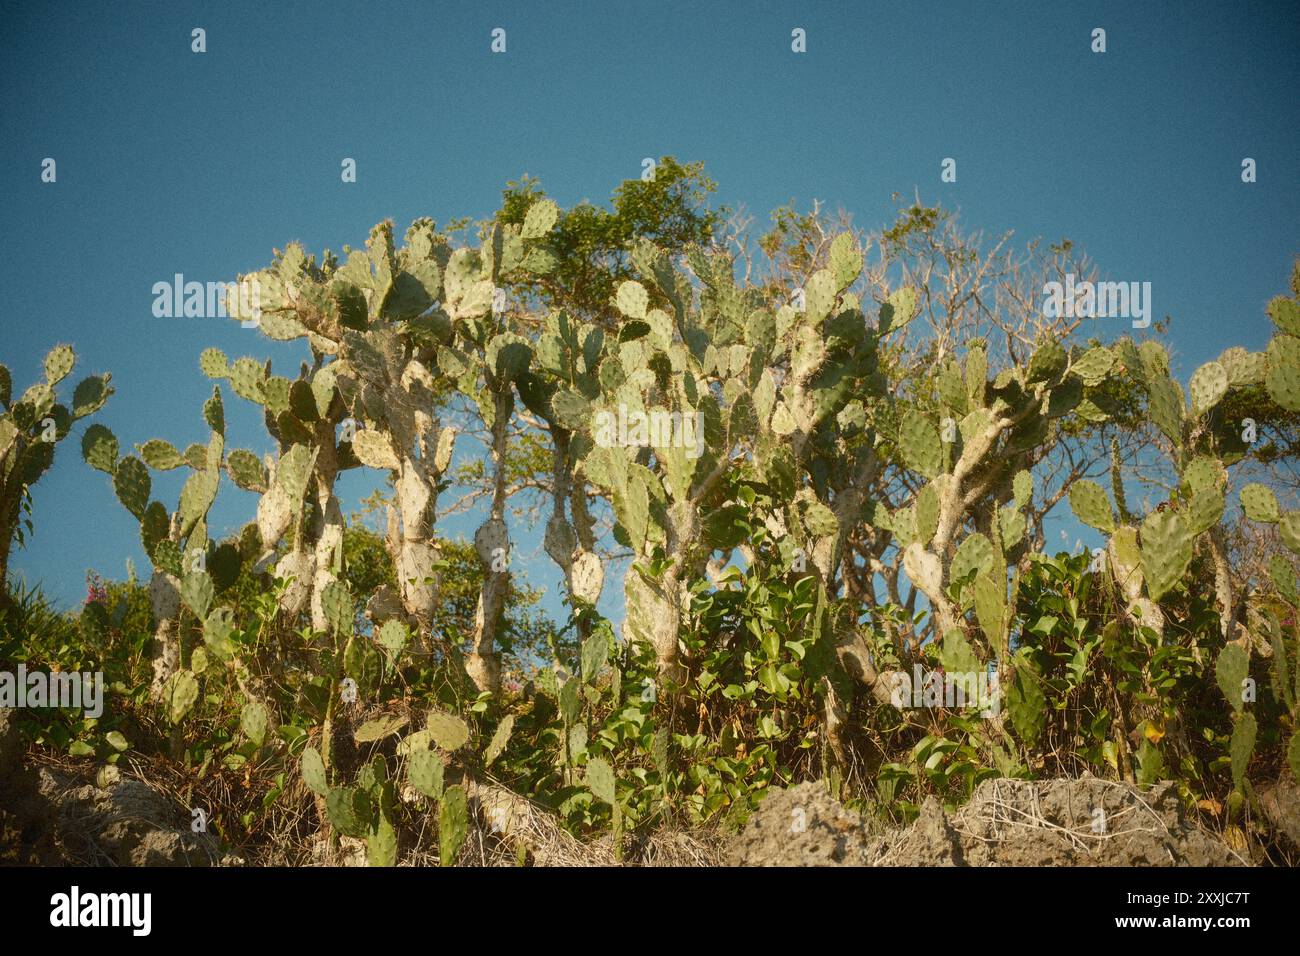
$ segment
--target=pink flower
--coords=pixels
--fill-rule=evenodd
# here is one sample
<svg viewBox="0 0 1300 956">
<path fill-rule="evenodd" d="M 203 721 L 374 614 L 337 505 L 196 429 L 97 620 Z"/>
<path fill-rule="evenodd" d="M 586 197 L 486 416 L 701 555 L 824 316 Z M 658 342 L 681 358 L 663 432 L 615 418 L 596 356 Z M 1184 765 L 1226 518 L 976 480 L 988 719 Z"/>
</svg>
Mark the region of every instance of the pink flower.
<svg viewBox="0 0 1300 956">
<path fill-rule="evenodd" d="M 87 593 L 84 604 L 107 604 L 108 600 L 108 595 L 107 590 L 100 577 L 95 572 L 88 572 L 87 577 Z"/>
</svg>

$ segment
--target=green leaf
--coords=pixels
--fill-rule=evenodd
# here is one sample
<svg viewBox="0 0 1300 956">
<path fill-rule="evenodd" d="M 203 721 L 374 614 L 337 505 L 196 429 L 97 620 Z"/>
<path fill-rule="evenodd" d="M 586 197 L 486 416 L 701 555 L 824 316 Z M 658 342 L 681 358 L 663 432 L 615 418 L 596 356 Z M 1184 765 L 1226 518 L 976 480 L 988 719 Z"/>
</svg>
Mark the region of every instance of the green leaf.
<svg viewBox="0 0 1300 956">
<path fill-rule="evenodd" d="M 1138 766 L 1137 781 L 1141 787 L 1150 787 L 1164 777 L 1164 761 L 1159 749 L 1148 740 L 1144 738 L 1136 754 Z"/>
</svg>

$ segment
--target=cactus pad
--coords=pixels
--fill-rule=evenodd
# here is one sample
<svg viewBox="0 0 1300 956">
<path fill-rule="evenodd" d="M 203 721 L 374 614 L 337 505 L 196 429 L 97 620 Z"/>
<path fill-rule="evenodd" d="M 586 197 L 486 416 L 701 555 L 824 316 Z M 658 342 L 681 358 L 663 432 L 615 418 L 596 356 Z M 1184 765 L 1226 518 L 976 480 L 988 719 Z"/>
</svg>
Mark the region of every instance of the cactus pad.
<svg viewBox="0 0 1300 956">
<path fill-rule="evenodd" d="M 1030 383 L 1055 381 L 1064 371 L 1068 360 L 1066 352 L 1056 340 L 1050 340 L 1037 348 L 1031 357 L 1026 374 L 1026 381 Z"/>
<path fill-rule="evenodd" d="M 621 313 L 625 316 L 632 319 L 645 319 L 648 303 L 648 293 L 642 284 L 634 280 L 627 280 L 622 283 L 617 290 L 616 299 L 617 305 Z"/>
<path fill-rule="evenodd" d="M 572 586 L 574 598 L 593 604 L 598 601 L 603 585 L 604 571 L 600 556 L 593 552 L 583 551 L 577 555 L 572 564 Z"/>
<path fill-rule="evenodd" d="M 1030 472 L 1022 469 L 1018 471 L 1013 481 L 1013 494 L 1018 507 L 1023 508 L 1031 502 L 1033 491 L 1033 478 Z"/>
<path fill-rule="evenodd" d="M 1069 499 L 1072 511 L 1079 521 L 1106 534 L 1112 533 L 1116 527 L 1112 512 L 1110 501 L 1103 488 L 1093 481 L 1082 479 L 1072 485 L 1069 494 Z"/>
<path fill-rule="evenodd" d="M 1092 387 L 1101 384 L 1110 372 L 1115 362 L 1114 353 L 1108 348 L 1104 346 L 1097 346 L 1087 350 L 1077 359 L 1071 367 L 1071 371 L 1081 379 L 1085 385 Z"/>
<path fill-rule="evenodd" d="M 939 491 L 936 482 L 930 482 L 925 485 L 918 494 L 915 505 L 915 524 L 916 538 L 923 546 L 928 544 L 933 537 L 937 529 L 939 517 L 940 501 Z"/>
<path fill-rule="evenodd" d="M 466 793 L 461 786 L 452 786 L 445 791 L 441 800 L 439 818 L 439 854 L 440 866 L 447 867 L 454 866 L 465 841 L 468 830 L 468 811 Z"/>
<path fill-rule="evenodd" d="M 341 582 L 335 581 L 325 586 L 321 594 L 321 606 L 326 620 L 331 628 L 338 634 L 349 636 L 353 633 L 355 612 L 353 596 L 347 586 Z"/>
<path fill-rule="evenodd" d="M 215 588 L 209 575 L 205 571 L 197 570 L 186 574 L 181 581 L 180 592 L 181 598 L 185 606 L 189 608 L 200 621 L 205 620 L 211 607 L 215 594 Z"/>
<path fill-rule="evenodd" d="M 1294 299 L 1283 296 L 1277 296 L 1268 303 L 1266 311 L 1280 332 L 1293 336 L 1300 337 L 1300 304 Z"/>
<path fill-rule="evenodd" d="M 991 645 L 997 647 L 1001 641 L 1007 612 L 1005 582 L 1000 580 L 991 572 L 977 574 L 973 584 L 974 602 L 977 619 Z"/>
<path fill-rule="evenodd" d="M 559 209 L 555 202 L 549 199 L 543 199 L 534 203 L 528 210 L 520 234 L 521 239 L 538 239 L 548 234 L 554 226 L 559 216 Z"/>
<path fill-rule="evenodd" d="M 830 268 L 839 291 L 846 289 L 856 280 L 863 266 L 863 256 L 852 234 L 847 232 L 839 234 L 832 242 L 830 253 Z"/>
<path fill-rule="evenodd" d="M 1023 513 L 1013 508 L 1002 508 L 998 514 L 1000 531 L 1002 536 L 1004 549 L 1009 551 L 1018 546 L 1023 539 L 1027 529 L 1027 520 Z"/>
<path fill-rule="evenodd" d="M 232 481 L 240 488 L 261 493 L 267 491 L 267 474 L 263 464 L 254 453 L 245 449 L 234 449 L 227 455 L 226 469 Z"/>
<path fill-rule="evenodd" d="M 1234 727 L 1229 746 L 1232 778 L 1236 791 L 1242 792 L 1245 781 L 1245 775 L 1254 751 L 1257 732 L 1257 722 L 1253 713 L 1246 712 L 1240 714 Z"/>
<path fill-rule="evenodd" d="M 321 755 L 315 748 L 309 746 L 303 750 L 300 765 L 304 782 L 311 791 L 319 796 L 326 796 L 329 792 L 327 772 Z"/>
<path fill-rule="evenodd" d="M 52 387 L 56 385 L 70 373 L 75 363 L 75 354 L 70 346 L 64 345 L 58 345 L 46 355 L 44 362 L 44 370 L 47 384 Z"/>
<path fill-rule="evenodd" d="M 1151 417 L 1156 426 L 1176 445 L 1181 444 L 1184 413 L 1184 399 L 1179 386 L 1171 379 L 1166 376 L 1151 376 L 1148 387 L 1148 406 Z"/>
<path fill-rule="evenodd" d="M 929 418 L 910 408 L 903 416 L 899 428 L 899 450 L 908 466 L 928 478 L 938 477 L 942 468 L 942 447 L 939 432 Z"/>
<path fill-rule="evenodd" d="M 225 379 L 230 373 L 228 359 L 224 352 L 216 348 L 208 348 L 201 353 L 199 359 L 199 367 L 206 377 L 216 379 Z"/>
<path fill-rule="evenodd" d="M 172 470 L 180 467 L 186 463 L 180 453 L 171 443 L 161 439 L 152 439 L 137 448 L 140 456 L 150 468 L 161 471 Z"/>
<path fill-rule="evenodd" d="M 95 424 L 86 429 L 82 439 L 82 455 L 87 464 L 112 476 L 115 471 L 118 451 L 118 441 L 112 432 L 103 425 Z"/>
<path fill-rule="evenodd" d="M 301 501 L 306 492 L 307 486 L 316 457 L 316 449 L 303 445 L 295 445 L 282 455 L 278 465 L 276 479 L 291 501 L 296 502 Z"/>
<path fill-rule="evenodd" d="M 400 463 L 386 434 L 376 429 L 363 429 L 356 432 L 353 441 L 353 451 L 359 461 L 365 466 L 379 469 L 394 470 L 400 467 Z"/>
<path fill-rule="evenodd" d="M 82 380 L 76 387 L 73 398 L 73 414 L 75 418 L 83 418 L 100 409 L 105 403 L 114 390 L 110 385 L 110 376 L 106 374 L 99 376 L 92 376 Z"/>
<path fill-rule="evenodd" d="M 1215 665 L 1215 679 L 1221 691 L 1234 710 L 1240 712 L 1244 706 L 1243 693 L 1243 684 L 1249 673 L 1249 663 L 1247 655 L 1239 645 L 1227 643 L 1221 651 Z"/>
<path fill-rule="evenodd" d="M 114 488 L 119 499 L 129 512 L 139 520 L 143 519 L 151 490 L 151 480 L 145 464 L 134 456 L 126 456 L 117 464 L 114 474 Z"/>
<path fill-rule="evenodd" d="M 1183 471 L 1182 477 L 1183 481 L 1194 493 L 1212 487 L 1222 487 L 1226 482 L 1227 476 L 1222 464 L 1217 459 L 1206 456 L 1198 456 L 1186 465 Z"/>
<path fill-rule="evenodd" d="M 879 329 L 882 335 L 907 325 L 915 317 L 917 310 L 917 292 L 911 287 L 902 287 L 891 293 L 885 303 L 881 305 Z"/>
<path fill-rule="evenodd" d="M 1251 483 L 1246 485 L 1241 489 L 1240 498 L 1243 509 L 1248 517 L 1254 521 L 1268 523 L 1277 523 L 1280 518 L 1279 506 L 1274 492 L 1267 486 L 1256 483 Z"/>
<path fill-rule="evenodd" d="M 237 360 L 230 368 L 229 379 L 231 386 L 237 395 L 249 401 L 259 404 L 265 403 L 266 397 L 265 387 L 266 375 L 263 366 L 250 357 L 244 357 Z"/>
<path fill-rule="evenodd" d="M 1300 411 L 1300 364 L 1292 364 L 1270 361 L 1265 378 L 1265 385 L 1269 394 L 1278 405 L 1290 411 Z"/>
<path fill-rule="evenodd" d="M 435 710 L 428 715 L 426 727 L 437 746 L 449 752 L 457 750 L 468 742 L 470 734 L 469 728 L 465 721 L 454 715 Z"/>
<path fill-rule="evenodd" d="M 1287 512 L 1279 519 L 1279 535 L 1284 545 L 1294 553 L 1300 554 L 1300 510 Z"/>
<path fill-rule="evenodd" d="M 1200 366 L 1192 376 L 1189 385 L 1193 416 L 1199 416 L 1215 406 L 1225 394 L 1229 385 L 1228 373 L 1219 362 L 1213 361 Z"/>
<path fill-rule="evenodd" d="M 182 518 L 182 526 L 186 534 L 203 518 L 215 499 L 219 482 L 219 475 L 214 471 L 204 470 L 194 472 L 183 486 L 180 498 L 180 511 Z"/>
<path fill-rule="evenodd" d="M 438 799 L 442 797 L 444 788 L 444 774 L 445 766 L 442 758 L 436 751 L 426 750 L 415 750 L 409 756 L 407 770 L 408 780 L 416 790 L 427 797 Z"/>
<path fill-rule="evenodd" d="M 1270 558 L 1269 565 L 1270 578 L 1278 594 L 1292 605 L 1300 605 L 1300 595 L 1297 591 L 1297 578 L 1296 573 L 1290 562 L 1280 554 L 1275 554 Z"/>
<path fill-rule="evenodd" d="M 1228 374 L 1229 384 L 1235 386 L 1261 384 L 1267 371 L 1267 361 L 1265 355 L 1259 352 L 1251 352 L 1239 347 L 1232 347 L 1224 351 L 1218 360 Z"/>
<path fill-rule="evenodd" d="M 1223 491 L 1216 486 L 1202 488 L 1193 494 L 1188 506 L 1187 519 L 1192 535 L 1202 534 L 1218 524 L 1222 517 L 1225 507 L 1225 496 Z"/>
<path fill-rule="evenodd" d="M 950 581 L 954 583 L 964 581 L 973 575 L 985 573 L 994 566 L 994 552 L 993 545 L 985 535 L 975 532 L 966 537 L 957 548 L 950 567 Z"/>
<path fill-rule="evenodd" d="M 1181 580 L 1191 562 L 1193 550 L 1193 535 L 1186 519 L 1174 510 L 1152 512 L 1144 521 L 1141 530 L 1141 562 L 1150 598 L 1157 601 Z"/>
</svg>

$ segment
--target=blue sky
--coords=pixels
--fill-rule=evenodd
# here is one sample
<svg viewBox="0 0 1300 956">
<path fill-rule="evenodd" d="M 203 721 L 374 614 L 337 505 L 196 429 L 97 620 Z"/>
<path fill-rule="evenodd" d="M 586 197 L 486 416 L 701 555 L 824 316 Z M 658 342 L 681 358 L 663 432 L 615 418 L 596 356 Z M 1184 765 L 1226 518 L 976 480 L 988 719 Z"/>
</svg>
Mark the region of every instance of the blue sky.
<svg viewBox="0 0 1300 956">
<path fill-rule="evenodd" d="M 1263 303 L 1283 289 L 1300 245 L 1300 4 L 701 3 L 594 3 L 0 3 L 0 289 L 0 359 L 25 389 L 52 343 L 73 342 L 81 358 L 77 373 L 111 370 L 118 392 L 99 417 L 127 446 L 158 436 L 182 445 L 206 436 L 199 410 L 212 385 L 196 369 L 203 347 L 272 358 L 291 374 L 300 353 L 222 319 L 155 319 L 151 286 L 182 272 L 188 279 L 223 280 L 266 264 L 273 248 L 297 238 L 314 251 L 360 243 L 377 220 L 490 215 L 506 182 L 528 171 L 562 204 L 603 200 L 650 155 L 702 161 L 719 185 L 718 202 L 747 206 L 762 227 L 772 207 L 821 199 L 872 229 L 889 221 L 894 191 L 959 209 L 967 227 L 1077 242 L 1109 278 L 1152 281 L 1156 316 L 1173 315 L 1171 342 L 1182 375 L 1234 343 L 1258 350 L 1270 335 Z M 116 501 L 106 477 L 81 463 L 77 430 L 35 492 L 36 537 L 12 558 L 14 570 L 70 606 L 82 599 L 86 568 L 121 578 L 126 556 L 146 571 L 135 522 Z M 251 405 L 226 396 L 232 446 L 260 446 L 266 438 Z M 252 515 L 254 497 L 227 487 L 212 516 L 215 531 L 233 530 Z M 530 580 L 553 585 L 554 576 L 525 529 L 516 529 Z M 181 478 L 156 479 L 156 498 L 175 504 Z M 358 475 L 341 485 L 347 506 L 368 488 Z M 1240 182 L 1242 157 L 1258 161 L 1258 183 Z M 942 158 L 957 159 L 958 182 L 940 183 Z M 792 28 L 807 30 L 807 54 L 790 52 Z M 1107 29 L 1107 53 L 1090 52 L 1092 28 Z M 488 51 L 494 27 L 507 30 L 507 53 Z M 358 182 L 340 182 L 342 158 L 357 160 Z M 190 52 L 192 28 L 206 29 L 207 53 Z M 40 182 L 43 158 L 57 160 L 57 183 Z M 617 589 L 606 585 L 605 610 L 618 607 Z"/>
</svg>

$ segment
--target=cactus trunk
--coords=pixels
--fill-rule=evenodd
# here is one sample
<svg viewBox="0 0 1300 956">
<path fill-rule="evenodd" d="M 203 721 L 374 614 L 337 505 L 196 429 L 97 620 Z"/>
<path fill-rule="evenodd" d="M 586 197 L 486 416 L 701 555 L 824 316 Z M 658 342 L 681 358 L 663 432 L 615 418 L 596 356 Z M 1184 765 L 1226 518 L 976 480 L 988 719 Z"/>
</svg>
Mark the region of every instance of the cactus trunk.
<svg viewBox="0 0 1300 956">
<path fill-rule="evenodd" d="M 495 641 L 501 625 L 510 581 L 509 563 L 510 543 L 504 518 L 507 498 L 507 462 L 508 432 L 513 403 L 508 381 L 494 389 L 494 415 L 492 427 L 493 494 L 490 519 L 481 526 L 475 536 L 475 547 L 483 569 L 483 579 L 477 608 L 472 650 L 466 664 L 470 677 L 481 692 L 497 693 L 500 680 L 500 660 L 495 651 Z"/>
</svg>

